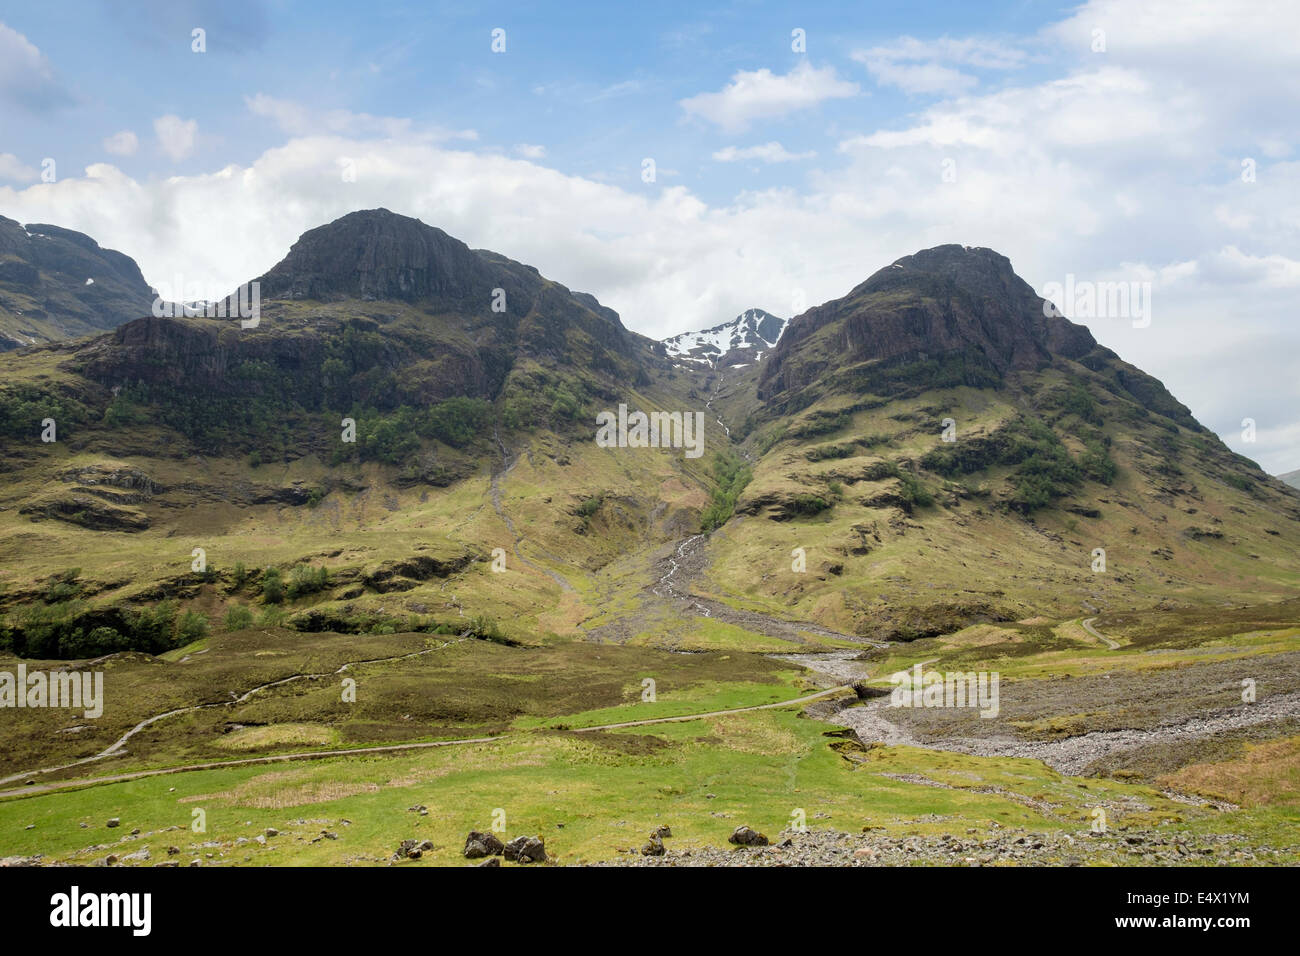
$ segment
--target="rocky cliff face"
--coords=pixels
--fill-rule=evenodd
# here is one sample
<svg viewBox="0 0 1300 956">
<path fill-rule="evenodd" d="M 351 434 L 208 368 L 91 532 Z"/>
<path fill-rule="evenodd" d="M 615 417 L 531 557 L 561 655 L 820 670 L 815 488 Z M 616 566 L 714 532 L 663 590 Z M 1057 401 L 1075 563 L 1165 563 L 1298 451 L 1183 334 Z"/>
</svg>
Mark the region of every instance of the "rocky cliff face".
<svg viewBox="0 0 1300 956">
<path fill-rule="evenodd" d="M 431 300 L 443 303 L 488 303 L 498 274 L 489 261 L 443 231 L 414 219 L 381 209 L 356 212 L 302 234 L 284 259 L 260 279 L 262 296 L 269 299 L 307 299 L 325 301 L 354 298 L 365 300 Z"/>
<path fill-rule="evenodd" d="M 102 248 L 87 235 L 45 223 L 24 225 L 0 215 L 0 351 L 114 328 L 124 322 L 150 313 L 154 296 L 134 260 L 119 252 Z"/>
<path fill-rule="evenodd" d="M 1186 407 L 1177 402 L 1158 381 L 1121 361 L 1113 352 L 1098 345 L 1089 330 L 1057 314 L 1045 314 L 1043 299 L 1013 271 L 1010 260 L 990 249 L 946 244 L 907 256 L 876 272 L 844 297 L 811 309 L 794 319 L 761 372 L 758 388 L 759 399 L 785 406 L 801 391 L 815 385 L 830 390 L 874 393 L 886 397 L 909 389 L 958 384 L 997 386 L 1011 373 L 1040 370 L 1062 360 L 1075 361 L 1112 379 L 1117 387 L 1157 412 L 1199 429 Z"/>
</svg>

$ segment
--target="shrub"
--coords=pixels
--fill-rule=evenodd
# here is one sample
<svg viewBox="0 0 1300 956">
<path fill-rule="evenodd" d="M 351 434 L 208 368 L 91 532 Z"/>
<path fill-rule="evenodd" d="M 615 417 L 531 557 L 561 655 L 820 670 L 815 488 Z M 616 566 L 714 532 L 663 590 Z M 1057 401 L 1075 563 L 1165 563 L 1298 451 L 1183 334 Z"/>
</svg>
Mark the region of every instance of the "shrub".
<svg viewBox="0 0 1300 956">
<path fill-rule="evenodd" d="M 440 403 L 428 411 L 426 428 L 431 436 L 453 447 L 464 447 L 486 432 L 491 422 L 492 408 L 490 403 L 482 399 L 463 397 L 454 397 Z"/>
<path fill-rule="evenodd" d="M 1086 477 L 1106 485 L 1112 484 L 1118 474 L 1118 467 L 1101 445 L 1090 441 L 1086 446 L 1086 450 L 1079 460 L 1079 468 Z"/>
<path fill-rule="evenodd" d="M 248 581 L 248 573 L 244 563 L 241 560 L 235 563 L 232 574 L 234 589 L 238 590 Z"/>
<path fill-rule="evenodd" d="M 175 646 L 175 634 L 178 605 L 174 599 L 167 599 L 149 608 L 138 609 L 132 616 L 131 625 L 134 639 L 132 643 L 134 647 L 152 654 L 161 653 Z"/>
<path fill-rule="evenodd" d="M 209 631 L 209 622 L 206 616 L 196 611 L 186 610 L 181 616 L 176 627 L 176 639 L 178 645 L 188 644 L 207 635 Z"/>
<path fill-rule="evenodd" d="M 1102 424 L 1102 419 L 1096 401 L 1085 387 L 1076 384 L 1069 388 L 1061 402 L 1061 407 L 1064 411 L 1078 415 L 1083 420 L 1096 425 Z"/>
<path fill-rule="evenodd" d="M 900 472 L 898 476 L 900 496 L 910 505 L 916 507 L 927 507 L 934 504 L 934 496 L 915 476 L 905 472 Z"/>
<path fill-rule="evenodd" d="M 701 531 L 707 533 L 723 525 L 733 514 L 736 501 L 740 493 L 752 478 L 752 471 L 741 458 L 729 450 L 725 450 L 714 461 L 713 468 L 717 486 L 712 493 L 711 502 L 702 515 Z"/>
<path fill-rule="evenodd" d="M 501 630 L 496 620 L 482 614 L 473 616 L 468 623 L 468 631 L 471 637 L 507 645 L 513 645 L 517 643 L 506 636 Z"/>
<path fill-rule="evenodd" d="M 236 631 L 245 629 L 252 626 L 254 618 L 252 611 L 246 605 L 234 604 L 228 608 L 225 617 L 224 626 L 227 631 Z"/>
<path fill-rule="evenodd" d="M 275 567 L 268 567 L 264 573 L 262 581 L 262 591 L 264 600 L 269 604 L 277 604 L 284 600 L 285 592 L 284 586 L 280 570 Z"/>
<path fill-rule="evenodd" d="M 287 613 L 284 608 L 272 605 L 268 606 L 263 609 L 259 619 L 259 625 L 267 627 L 278 627 L 283 625 L 287 616 Z"/>
<path fill-rule="evenodd" d="M 81 590 L 81 585 L 77 580 L 80 574 L 80 568 L 72 568 L 63 572 L 47 590 L 44 599 L 48 605 L 73 599 Z"/>
<path fill-rule="evenodd" d="M 805 515 L 814 515 L 832 507 L 832 503 L 821 496 L 804 493 L 795 496 L 793 500 L 793 509 L 796 514 Z"/>
<path fill-rule="evenodd" d="M 306 565 L 298 565 L 292 569 L 288 583 L 285 589 L 288 597 L 293 600 L 305 595 L 321 591 L 328 586 L 329 577 L 327 569 L 323 567 L 313 567 Z"/>
</svg>

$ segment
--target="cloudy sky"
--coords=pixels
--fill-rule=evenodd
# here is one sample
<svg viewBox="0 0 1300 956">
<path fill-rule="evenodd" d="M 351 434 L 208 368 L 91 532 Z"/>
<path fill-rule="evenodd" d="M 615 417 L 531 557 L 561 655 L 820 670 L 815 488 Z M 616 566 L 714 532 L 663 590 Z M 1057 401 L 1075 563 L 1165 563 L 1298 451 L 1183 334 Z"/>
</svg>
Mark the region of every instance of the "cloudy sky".
<svg viewBox="0 0 1300 956">
<path fill-rule="evenodd" d="M 79 0 L 42 4 L 0 1 L 0 215 L 75 228 L 136 258 L 149 281 L 228 288 L 271 267 L 301 232 L 355 209 L 385 206 L 522 261 L 617 308 L 627 326 L 655 338 L 711 325 L 754 305 L 784 316 L 843 293 L 893 259 L 941 242 L 988 246 L 1006 254 L 1030 285 L 1149 282 L 1151 317 L 1083 314 L 1079 301 L 1060 304 L 1123 357 L 1156 375 L 1228 444 L 1275 473 L 1300 467 L 1300 122 L 1300 3 L 1097 0 L 1082 5 L 1047 2 L 729 3 L 399 4 L 238 0 Z M 1255 441 L 1243 438 L 1243 419 L 1256 422 Z"/>
</svg>

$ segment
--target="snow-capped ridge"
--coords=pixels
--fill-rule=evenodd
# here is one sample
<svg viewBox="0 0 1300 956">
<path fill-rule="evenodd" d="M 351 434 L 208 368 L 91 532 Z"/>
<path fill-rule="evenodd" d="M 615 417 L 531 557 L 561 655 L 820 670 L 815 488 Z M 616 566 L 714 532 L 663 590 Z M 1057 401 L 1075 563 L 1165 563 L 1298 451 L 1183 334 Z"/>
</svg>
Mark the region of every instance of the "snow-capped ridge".
<svg viewBox="0 0 1300 956">
<path fill-rule="evenodd" d="M 757 308 L 751 308 L 731 320 L 705 330 L 681 333 L 663 341 L 669 356 L 678 361 L 716 367 L 723 358 L 731 353 L 745 352 L 732 357 L 746 363 L 759 361 L 764 353 L 778 342 L 789 321 Z"/>
</svg>

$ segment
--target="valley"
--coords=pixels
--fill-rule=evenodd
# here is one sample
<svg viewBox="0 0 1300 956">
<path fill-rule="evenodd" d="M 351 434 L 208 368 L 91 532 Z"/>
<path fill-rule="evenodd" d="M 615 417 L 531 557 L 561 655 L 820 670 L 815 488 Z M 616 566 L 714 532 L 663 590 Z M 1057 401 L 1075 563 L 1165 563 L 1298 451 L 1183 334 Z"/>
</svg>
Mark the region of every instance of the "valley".
<svg viewBox="0 0 1300 956">
<path fill-rule="evenodd" d="M 1229 450 L 1159 383 L 1055 315 L 993 250 L 943 245 L 888 264 L 841 298 L 784 321 L 757 308 L 715 328 L 661 344 L 632 332 L 594 298 L 388 210 L 363 210 L 309 232 L 264 276 L 261 324 L 144 314 L 101 332 L 0 353 L 0 670 L 103 671 L 107 704 L 100 719 L 50 707 L 0 707 L 0 857 L 10 864 L 463 865 L 470 830 L 542 837 L 552 863 L 1197 864 L 1300 862 L 1300 493 Z M 920 665 L 929 671 L 1000 675 L 997 716 L 966 707 L 890 707 L 890 676 Z M 621 408 L 700 417 L 701 450 L 598 443 L 598 416 Z M 769 845 L 728 845 L 740 826 L 766 833 Z M 57 441 L 40 440 L 43 419 L 58 422 Z"/>
</svg>

